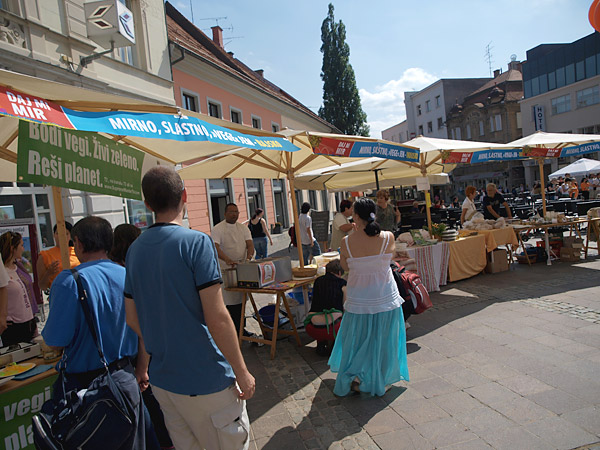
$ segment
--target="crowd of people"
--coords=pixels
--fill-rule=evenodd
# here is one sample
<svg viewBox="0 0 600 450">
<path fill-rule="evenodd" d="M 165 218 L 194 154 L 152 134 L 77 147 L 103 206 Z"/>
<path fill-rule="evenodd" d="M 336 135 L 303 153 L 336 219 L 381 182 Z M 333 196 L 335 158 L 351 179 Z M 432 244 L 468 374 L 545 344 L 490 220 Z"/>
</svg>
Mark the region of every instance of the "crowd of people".
<svg viewBox="0 0 600 450">
<path fill-rule="evenodd" d="M 225 207 L 225 219 L 213 228 L 211 236 L 182 227 L 187 194 L 178 173 L 167 167 L 155 167 L 143 176 L 142 187 L 146 204 L 156 215 L 156 223 L 143 233 L 133 225 L 122 224 L 114 229 L 104 218 L 89 216 L 72 225 L 66 223 L 71 268 L 76 268 L 88 294 L 102 348 L 111 369 L 125 369 L 135 376 L 144 400 L 138 411 L 135 437 L 128 448 L 245 448 L 249 441 L 249 423 L 245 401 L 253 397 L 256 383 L 246 366 L 237 339 L 238 329 L 249 335 L 241 316 L 242 295 L 221 289 L 223 274 L 243 261 L 267 257 L 268 244 L 273 244 L 260 208 L 248 221 L 240 224 L 238 207 L 232 202 Z M 317 354 L 329 356 L 328 365 L 337 376 L 333 393 L 342 397 L 354 391 L 381 396 L 392 383 L 409 379 L 402 299 L 390 267 L 395 242 L 393 233 L 400 223 L 401 213 L 389 200 L 389 191 L 377 191 L 376 202 L 366 198 L 342 201 L 333 222 L 331 247 L 340 251 L 340 259 L 328 262 L 325 275 L 315 280 L 311 312 L 305 321 L 307 333 L 317 341 Z M 78 300 L 76 282 L 70 270 L 63 270 L 59 246 L 40 253 L 36 267 L 40 289 L 49 289 L 50 310 L 42 335 L 47 345 L 62 349 L 68 389 L 84 388 L 103 370 Z M 8 232 L 0 236 L 0 329 L 3 345 L 28 341 L 38 334 L 35 312 L 41 301 L 28 272 L 22 267 L 23 239 L 18 233 Z M 321 251 L 313 232 L 310 203 L 303 203 L 299 220 L 301 243 L 306 264 Z M 495 184 L 488 184 L 482 200 L 485 219 L 499 219 L 502 206 L 511 218 L 510 207 Z M 596 175 L 582 181 L 578 189 L 571 177 L 548 184 L 566 195 L 587 198 L 600 187 Z M 477 187 L 467 186 L 462 206 L 461 223 L 470 220 L 476 211 Z M 411 212 L 422 213 L 422 206 L 415 202 Z M 460 206 L 457 196 L 452 198 L 451 207 Z"/>
</svg>

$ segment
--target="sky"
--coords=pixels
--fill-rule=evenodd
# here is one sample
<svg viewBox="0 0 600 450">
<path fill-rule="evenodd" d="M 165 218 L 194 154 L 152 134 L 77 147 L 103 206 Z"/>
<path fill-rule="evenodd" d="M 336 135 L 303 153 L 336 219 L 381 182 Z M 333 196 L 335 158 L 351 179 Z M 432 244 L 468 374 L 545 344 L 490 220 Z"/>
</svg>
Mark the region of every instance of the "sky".
<svg viewBox="0 0 600 450">
<path fill-rule="evenodd" d="M 346 41 L 350 48 L 350 62 L 353 67 L 361 99 L 373 137 L 381 138 L 381 131 L 405 120 L 404 92 L 422 89 L 441 78 L 490 77 L 490 68 L 486 56 L 486 46 L 491 48 L 492 70 L 499 69 L 505 71 L 513 53 L 520 62 L 526 59 L 526 51 L 544 43 L 570 43 L 594 31 L 588 20 L 588 11 L 593 0 L 339 0 L 333 1 L 335 20 L 345 23 Z M 264 69 L 264 76 L 315 112 L 322 105 L 321 54 L 321 25 L 327 14 L 329 0 L 259 0 L 254 2 L 235 0 L 208 1 L 204 0 L 170 0 L 175 7 L 190 20 L 199 28 L 212 37 L 210 27 L 219 24 L 223 29 L 225 49 L 253 69 Z"/>
</svg>

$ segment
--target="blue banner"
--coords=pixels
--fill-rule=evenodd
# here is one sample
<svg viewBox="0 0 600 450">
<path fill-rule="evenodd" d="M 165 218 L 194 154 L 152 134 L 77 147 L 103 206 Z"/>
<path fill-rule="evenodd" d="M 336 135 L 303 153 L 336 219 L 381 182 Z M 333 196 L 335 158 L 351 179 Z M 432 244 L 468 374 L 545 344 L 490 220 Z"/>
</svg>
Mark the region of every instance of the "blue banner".
<svg viewBox="0 0 600 450">
<path fill-rule="evenodd" d="M 229 145 L 258 149 L 270 149 L 290 151 L 300 150 L 284 138 L 254 136 L 241 133 L 203 121 L 195 117 L 181 115 L 123 112 L 85 112 L 75 111 L 63 108 L 67 117 L 73 125 L 75 129 L 121 135 L 174 140 L 181 141 L 209 141 Z"/>
<path fill-rule="evenodd" d="M 595 142 L 593 143 L 583 144 L 576 146 L 562 148 L 560 156 L 562 157 L 571 156 L 575 156 L 589 153 L 598 152 L 600 151 L 600 142 Z"/>
<path fill-rule="evenodd" d="M 492 150 L 479 151 L 474 152 L 470 162 L 473 163 L 478 163 L 492 161 L 506 161 L 524 159 L 521 149 L 496 149 Z"/>
<path fill-rule="evenodd" d="M 400 144 L 396 145 L 378 142 L 374 142 L 356 141 L 351 139 L 343 139 L 328 137 L 323 137 L 316 135 L 311 135 L 310 138 L 311 145 L 315 154 L 323 154 L 332 156 L 355 157 L 359 157 L 363 158 L 370 157 L 376 157 L 417 163 L 419 160 L 419 150 L 403 146 Z"/>
</svg>

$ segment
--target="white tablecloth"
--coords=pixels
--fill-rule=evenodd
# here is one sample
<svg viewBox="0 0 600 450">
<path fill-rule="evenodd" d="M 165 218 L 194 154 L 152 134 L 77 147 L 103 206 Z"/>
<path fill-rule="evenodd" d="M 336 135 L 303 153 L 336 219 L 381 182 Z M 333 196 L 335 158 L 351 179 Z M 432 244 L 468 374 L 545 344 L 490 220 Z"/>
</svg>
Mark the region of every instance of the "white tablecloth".
<svg viewBox="0 0 600 450">
<path fill-rule="evenodd" d="M 426 288 L 430 292 L 440 291 L 440 286 L 446 285 L 447 281 L 449 257 L 449 245 L 444 242 L 440 242 L 434 245 L 419 247 L 411 247 L 406 250 L 410 257 L 415 260 L 418 274 Z"/>
</svg>

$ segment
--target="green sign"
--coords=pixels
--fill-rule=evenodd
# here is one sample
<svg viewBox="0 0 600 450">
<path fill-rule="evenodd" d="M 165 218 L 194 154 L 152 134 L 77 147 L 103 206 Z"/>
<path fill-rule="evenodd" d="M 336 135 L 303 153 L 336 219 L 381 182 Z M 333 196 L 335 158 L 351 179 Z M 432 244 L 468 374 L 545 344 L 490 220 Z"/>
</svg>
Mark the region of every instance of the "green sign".
<svg viewBox="0 0 600 450">
<path fill-rule="evenodd" d="M 0 397 L 0 450 L 7 450 L 34 449 L 32 430 L 32 417 L 39 412 L 44 402 L 51 398 L 51 388 L 58 375 L 53 375 L 35 382 L 2 394 Z"/>
<path fill-rule="evenodd" d="M 39 123 L 20 121 L 17 164 L 17 181 L 50 185 L 141 200 L 141 180 L 145 155 L 144 153 L 128 146 L 118 143 L 92 132 L 76 131 Z"/>
</svg>

